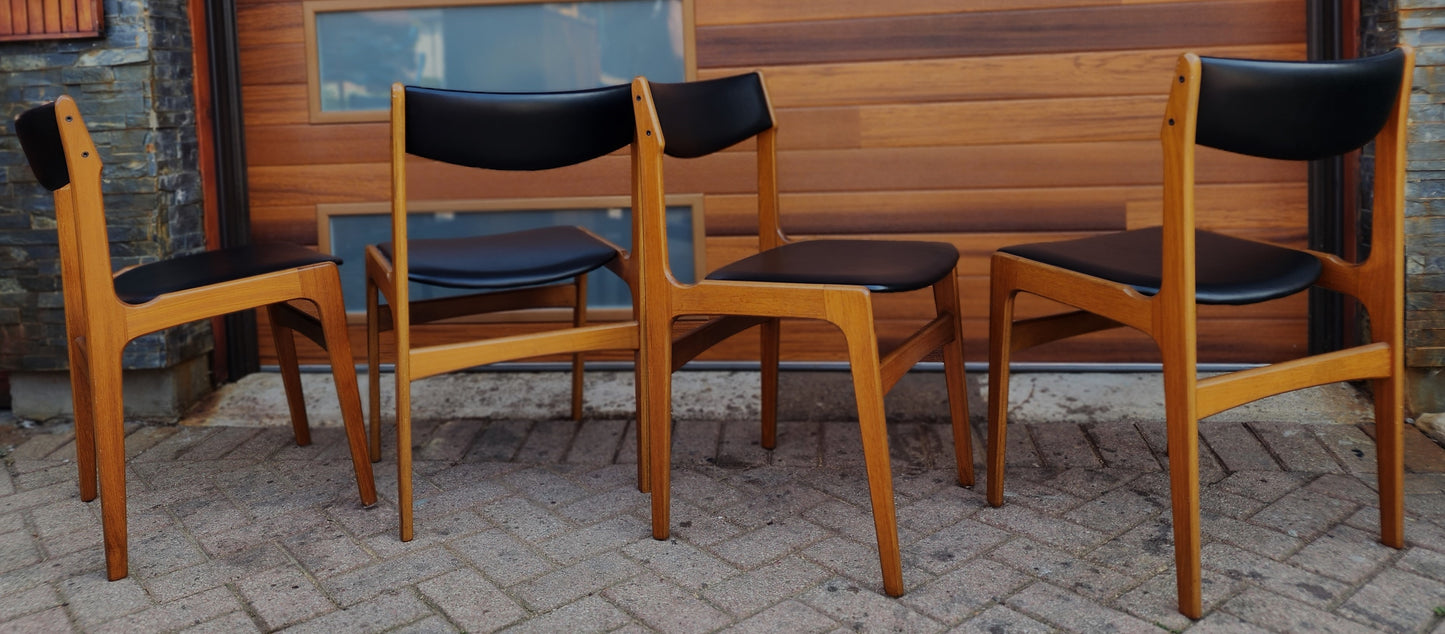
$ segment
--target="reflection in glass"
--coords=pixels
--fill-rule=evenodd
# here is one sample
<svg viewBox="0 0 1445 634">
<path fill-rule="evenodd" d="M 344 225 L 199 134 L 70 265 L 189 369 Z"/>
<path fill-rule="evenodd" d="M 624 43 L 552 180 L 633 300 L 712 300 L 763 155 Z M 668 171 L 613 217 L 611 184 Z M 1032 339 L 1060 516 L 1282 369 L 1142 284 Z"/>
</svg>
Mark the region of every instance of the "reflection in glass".
<svg viewBox="0 0 1445 634">
<path fill-rule="evenodd" d="M 411 239 L 441 238 L 502 233 L 555 225 L 573 225 L 583 227 L 623 248 L 630 248 L 631 232 L 630 210 L 625 208 L 598 209 L 490 211 L 411 213 L 408 219 L 408 234 Z M 389 214 L 361 214 L 330 216 L 331 253 L 344 259 L 340 271 L 347 311 L 365 311 L 364 278 L 364 246 L 391 240 Z M 694 281 L 693 208 L 689 206 L 669 206 L 667 212 L 669 258 L 673 274 L 681 281 Z M 609 270 L 601 269 L 588 277 L 588 308 L 626 308 L 631 306 L 631 294 L 625 283 Z M 409 291 L 412 301 L 479 291 L 412 284 Z"/>
<path fill-rule="evenodd" d="M 507 92 L 574 90 L 628 82 L 638 74 L 660 82 L 684 81 L 681 0 L 604 0 L 591 2 L 514 4 L 405 9 L 323 12 L 315 14 L 321 106 L 322 111 L 386 110 L 390 84 L 396 81 L 433 88 Z"/>
</svg>

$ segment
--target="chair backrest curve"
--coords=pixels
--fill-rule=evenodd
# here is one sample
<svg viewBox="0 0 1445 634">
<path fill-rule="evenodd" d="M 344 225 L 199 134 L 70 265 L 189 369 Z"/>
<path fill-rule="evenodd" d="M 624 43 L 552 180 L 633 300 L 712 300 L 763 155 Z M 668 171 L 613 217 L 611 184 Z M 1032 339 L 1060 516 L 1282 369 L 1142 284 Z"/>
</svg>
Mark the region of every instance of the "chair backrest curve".
<svg viewBox="0 0 1445 634">
<path fill-rule="evenodd" d="M 630 84 L 586 90 L 548 93 L 493 93 L 406 87 L 406 153 L 463 166 L 499 170 L 545 170 L 577 164 L 614 152 L 632 142 L 632 109 Z"/>
<path fill-rule="evenodd" d="M 664 151 L 667 155 L 682 158 L 695 158 L 723 150 L 773 127 L 773 117 L 761 76 L 755 72 L 722 78 L 682 83 L 649 83 L 665 141 Z"/>
<path fill-rule="evenodd" d="M 69 184 L 70 179 L 65 160 L 65 153 L 56 118 L 55 102 L 48 102 L 17 115 L 14 123 L 15 131 L 31 169 L 42 186 L 53 192 Z"/>
<path fill-rule="evenodd" d="M 1365 145 L 1381 130 L 1393 111 L 1406 57 L 1399 49 L 1369 58 L 1323 62 L 1262 61 L 1201 57 L 1201 75 L 1195 143 L 1237 153 L 1276 159 L 1311 160 L 1340 155 Z"/>
</svg>

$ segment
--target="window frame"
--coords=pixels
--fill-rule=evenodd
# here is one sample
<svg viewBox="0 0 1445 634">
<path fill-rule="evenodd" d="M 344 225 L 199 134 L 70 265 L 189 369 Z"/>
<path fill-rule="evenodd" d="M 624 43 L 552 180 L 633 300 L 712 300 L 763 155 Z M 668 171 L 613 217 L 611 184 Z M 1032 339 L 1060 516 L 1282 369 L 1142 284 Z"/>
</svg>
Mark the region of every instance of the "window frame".
<svg viewBox="0 0 1445 634">
<path fill-rule="evenodd" d="M 318 13 L 414 9 L 423 9 L 501 5 L 548 4 L 555 0 L 307 0 L 302 3 L 305 41 L 305 62 L 307 77 L 307 103 L 309 123 L 316 124 L 387 121 L 388 114 L 386 109 L 341 111 L 324 111 L 321 107 L 321 86 L 316 18 Z M 694 0 L 680 0 L 682 9 L 683 65 L 685 81 L 696 80 Z M 574 0 L 578 2 L 607 2 L 612 0 Z"/>
</svg>

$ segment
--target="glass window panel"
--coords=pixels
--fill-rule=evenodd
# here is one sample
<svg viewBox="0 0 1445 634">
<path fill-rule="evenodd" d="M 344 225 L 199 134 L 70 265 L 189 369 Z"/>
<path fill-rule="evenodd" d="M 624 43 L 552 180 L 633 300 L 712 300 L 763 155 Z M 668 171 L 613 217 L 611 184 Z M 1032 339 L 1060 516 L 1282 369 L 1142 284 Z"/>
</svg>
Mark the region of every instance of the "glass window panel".
<svg viewBox="0 0 1445 634">
<path fill-rule="evenodd" d="M 391 82 L 399 81 L 425 87 L 504 92 L 574 90 L 628 82 L 639 74 L 656 81 L 675 82 L 685 80 L 682 0 L 605 0 L 592 2 L 499 4 L 475 6 L 322 12 L 314 16 L 321 111 L 386 110 Z"/>
<path fill-rule="evenodd" d="M 555 225 L 573 225 L 583 227 L 624 248 L 630 248 L 631 230 L 630 210 L 626 208 L 594 208 L 586 209 L 491 211 L 413 212 L 408 217 L 408 233 L 411 239 L 439 238 L 502 233 Z M 329 217 L 331 253 L 344 259 L 340 269 L 347 311 L 365 312 L 364 277 L 364 246 L 390 241 L 390 214 L 333 215 Z M 693 206 L 668 206 L 669 259 L 673 273 L 680 281 L 695 281 Z M 589 276 L 588 293 L 589 308 L 626 308 L 631 306 L 631 294 L 625 283 L 609 270 L 602 269 Z M 412 283 L 409 290 L 412 301 L 479 292 L 475 289 L 455 289 Z"/>
</svg>

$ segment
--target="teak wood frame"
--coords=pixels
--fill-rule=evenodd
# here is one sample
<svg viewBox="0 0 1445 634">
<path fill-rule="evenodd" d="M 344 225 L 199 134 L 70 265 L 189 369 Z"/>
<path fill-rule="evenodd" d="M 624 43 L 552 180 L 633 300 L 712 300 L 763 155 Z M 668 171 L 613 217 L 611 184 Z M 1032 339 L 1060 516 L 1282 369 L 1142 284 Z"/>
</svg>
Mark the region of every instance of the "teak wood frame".
<svg viewBox="0 0 1445 634">
<path fill-rule="evenodd" d="M 1373 243 L 1368 259 L 1356 264 L 1326 253 L 1311 252 L 1324 267 L 1316 286 L 1355 296 L 1370 316 L 1373 342 L 1352 348 L 1203 379 L 1197 378 L 1194 228 L 1195 134 L 1201 75 L 1200 59 L 1191 53 L 1180 56 L 1161 131 L 1164 158 L 1163 269 L 1159 293 L 1148 297 L 1127 286 L 1004 253 L 992 257 L 989 368 L 988 503 L 1002 505 L 1010 353 L 1055 340 L 1126 325 L 1153 337 L 1163 356 L 1166 419 L 1179 612 L 1194 619 L 1201 616 L 1198 441 L 1197 420 L 1264 397 L 1311 386 L 1349 380 L 1374 379 L 1382 543 L 1398 548 L 1403 546 L 1403 303 L 1404 299 L 1403 214 L 1404 152 L 1413 52 L 1405 46 L 1405 70 L 1393 112 L 1375 140 Z M 1023 291 L 1080 308 L 1077 312 L 1013 321 L 1014 300 Z"/>
<path fill-rule="evenodd" d="M 413 380 L 497 362 L 566 353 L 573 353 L 572 415 L 575 420 L 581 417 L 583 368 L 582 353 L 606 350 L 638 350 L 640 339 L 638 311 L 640 291 L 637 256 L 624 252 L 605 266 L 625 281 L 634 296 L 633 320 L 597 325 L 586 324 L 586 274 L 580 275 L 572 282 L 410 302 L 408 289 L 406 95 L 404 86 L 397 82 L 391 91 L 392 258 L 384 256 L 375 245 L 366 246 L 366 292 L 370 412 L 371 416 L 370 452 L 372 460 L 380 460 L 380 332 L 394 330 L 396 352 L 394 366 L 398 460 L 398 500 L 401 541 L 410 541 L 413 536 L 413 506 L 410 413 L 410 384 Z M 413 348 L 410 342 L 410 326 L 479 313 L 545 307 L 573 308 L 573 327 L 543 332 Z M 638 425 L 638 487 L 644 492 L 648 491 L 647 436 L 644 426 Z M 632 243 L 639 244 L 639 214 L 633 213 Z M 380 306 L 378 293 L 388 303 Z M 638 395 L 643 396 L 639 380 Z"/>
<path fill-rule="evenodd" d="M 935 349 L 943 351 L 960 486 L 972 486 L 974 477 L 967 405 L 956 267 L 931 287 L 938 316 L 893 351 L 880 357 L 870 291 L 864 286 L 707 280 L 688 285 L 676 281 L 667 266 L 666 228 L 662 213 L 664 182 L 662 168 L 665 140 L 648 81 L 639 77 L 632 82 L 637 129 L 634 157 L 635 196 L 642 211 L 642 235 L 638 252 L 641 274 L 643 389 L 638 408 L 649 432 L 653 537 L 667 540 L 670 528 L 671 373 L 714 344 L 754 326 L 761 326 L 762 446 L 771 450 L 776 443 L 780 319 L 785 318 L 823 320 L 840 329 L 846 341 L 856 399 L 885 593 L 894 597 L 904 594 L 883 398 L 911 367 Z M 777 123 L 757 135 L 759 247 L 764 251 L 790 242 L 779 223 L 777 151 Z M 678 317 L 695 315 L 716 316 L 674 340 L 672 326 Z"/>
<path fill-rule="evenodd" d="M 302 5 L 309 123 L 315 124 L 382 121 L 388 120 L 386 110 L 325 111 L 321 107 L 320 61 L 316 21 L 316 14 L 334 12 L 418 9 L 523 4 L 542 4 L 549 0 L 306 0 Z M 694 5 L 695 0 L 680 0 L 682 14 L 683 62 L 684 78 L 693 80 L 697 74 Z M 593 2 L 607 0 L 583 0 Z"/>
<path fill-rule="evenodd" d="M 126 490 L 122 384 L 122 353 L 127 343 L 139 336 L 200 319 L 263 306 L 270 311 L 297 443 L 304 446 L 310 443 L 291 330 L 318 341 L 329 353 L 362 504 L 370 506 L 377 497 L 365 446 L 365 435 L 336 264 L 326 262 L 165 294 L 137 306 L 121 302 L 115 292 L 101 189 L 102 163 L 73 99 L 62 95 L 54 106 L 71 182 L 54 192 L 60 248 L 67 335 L 76 428 L 76 448 L 81 500 L 90 501 L 97 497 L 97 467 L 108 578 L 113 581 L 127 576 Z M 313 304 L 318 318 L 286 303 L 299 300 Z"/>
</svg>

